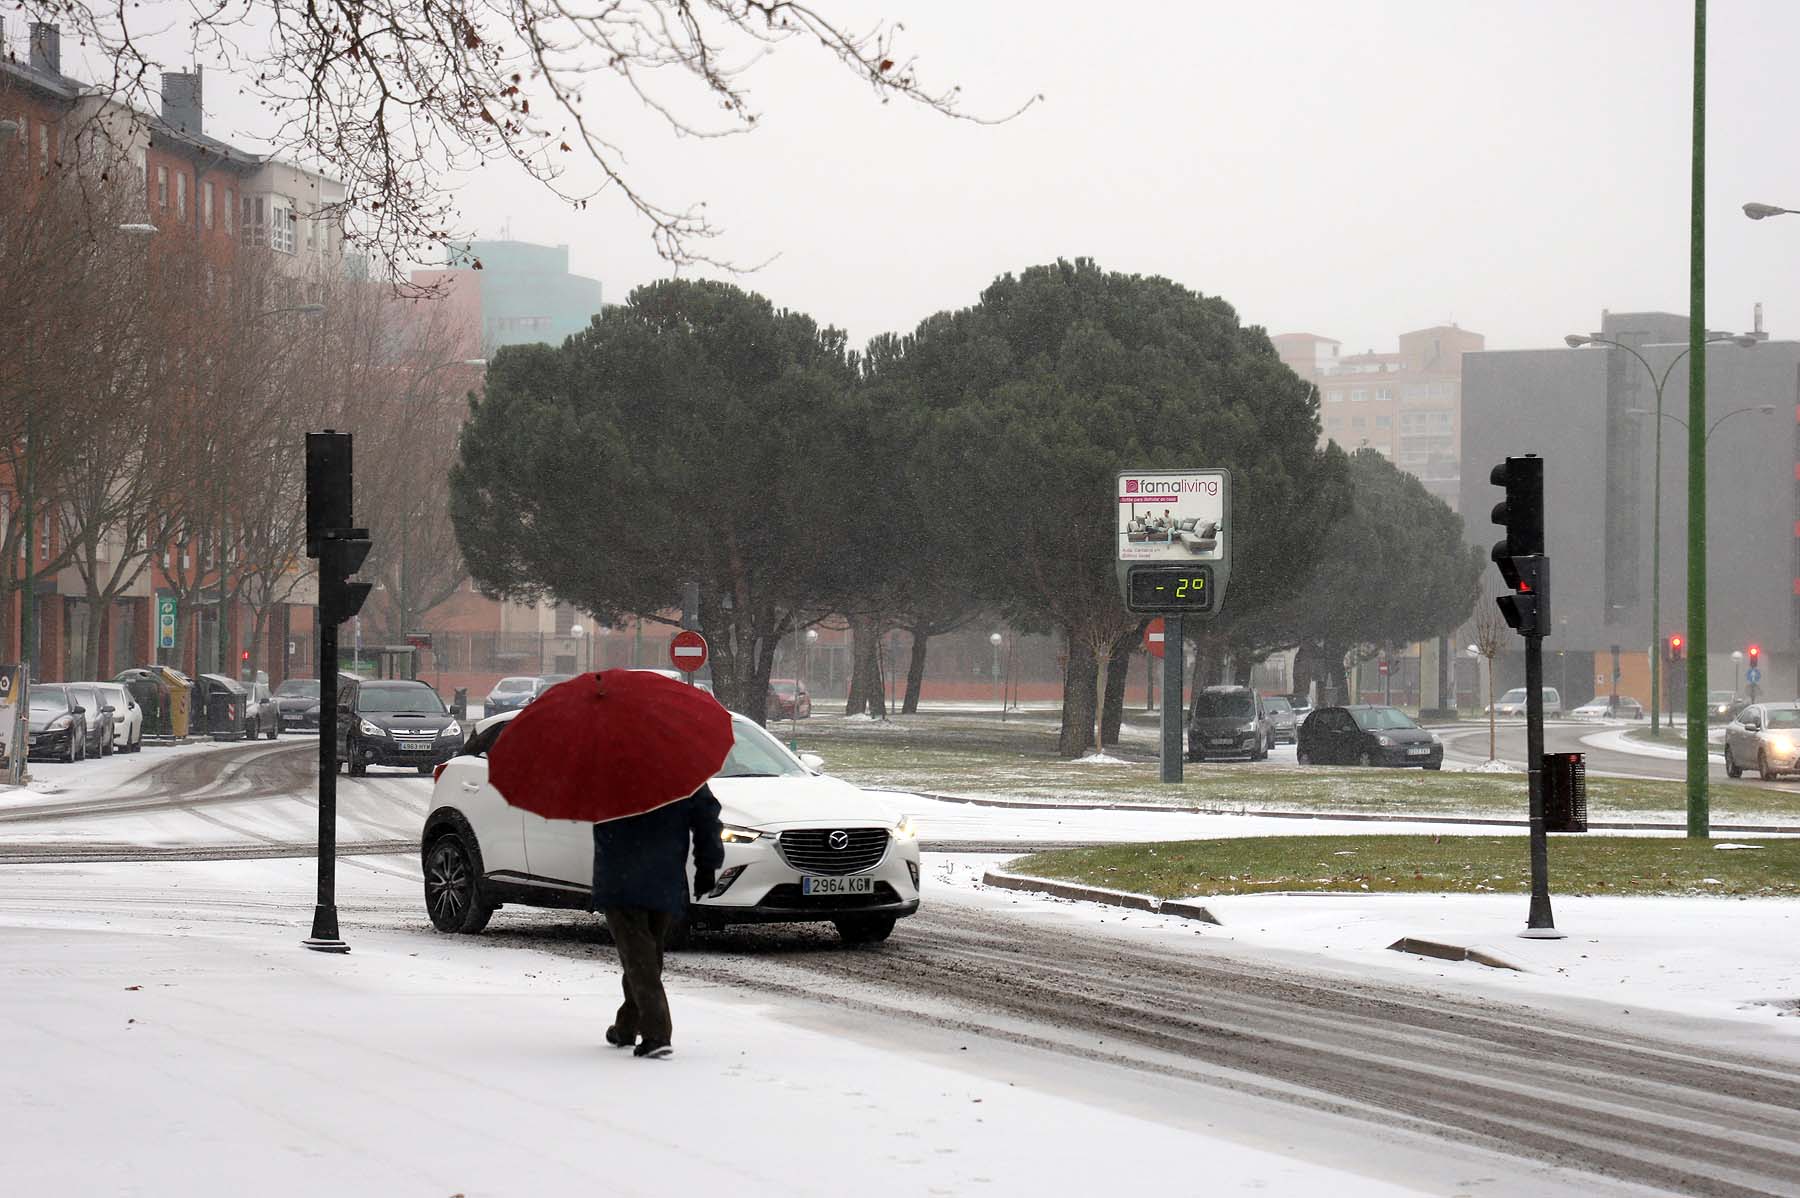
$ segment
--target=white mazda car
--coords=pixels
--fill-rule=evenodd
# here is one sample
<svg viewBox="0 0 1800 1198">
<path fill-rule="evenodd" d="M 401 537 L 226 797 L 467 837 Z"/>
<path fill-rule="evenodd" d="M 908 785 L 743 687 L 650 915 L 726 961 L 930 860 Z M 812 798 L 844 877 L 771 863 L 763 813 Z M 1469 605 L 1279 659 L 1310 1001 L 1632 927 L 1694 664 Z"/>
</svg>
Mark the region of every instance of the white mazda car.
<svg viewBox="0 0 1800 1198">
<path fill-rule="evenodd" d="M 817 757 L 799 758 L 752 721 L 733 715 L 734 747 L 709 786 L 721 805 L 725 859 L 713 891 L 689 905 L 687 927 L 708 928 L 744 922 L 832 922 L 847 943 L 885 940 L 899 918 L 915 913 L 919 906 L 920 858 L 909 820 L 855 786 L 820 773 Z M 485 929 L 494 910 L 506 904 L 586 910 L 589 906 L 594 854 L 591 823 L 542 818 L 508 805 L 488 780 L 486 750 L 517 711 L 482 720 L 464 753 L 439 766 L 421 843 L 426 910 L 440 931 L 474 933 Z M 677 943 L 688 929 L 670 935 Z"/>
</svg>

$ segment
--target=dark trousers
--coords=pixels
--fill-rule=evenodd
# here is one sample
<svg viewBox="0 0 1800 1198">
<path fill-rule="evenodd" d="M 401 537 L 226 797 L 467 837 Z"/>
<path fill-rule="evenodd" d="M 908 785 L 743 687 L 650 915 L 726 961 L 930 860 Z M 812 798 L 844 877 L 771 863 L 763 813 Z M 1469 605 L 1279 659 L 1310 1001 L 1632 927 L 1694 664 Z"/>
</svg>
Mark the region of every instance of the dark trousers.
<svg viewBox="0 0 1800 1198">
<path fill-rule="evenodd" d="M 603 913 L 621 958 L 623 999 L 613 1025 L 625 1037 L 641 1036 L 647 1041 L 667 1043 L 671 1041 L 671 1019 L 666 994 L 662 985 L 663 941 L 674 917 L 671 913 L 634 907 L 607 907 Z"/>
</svg>

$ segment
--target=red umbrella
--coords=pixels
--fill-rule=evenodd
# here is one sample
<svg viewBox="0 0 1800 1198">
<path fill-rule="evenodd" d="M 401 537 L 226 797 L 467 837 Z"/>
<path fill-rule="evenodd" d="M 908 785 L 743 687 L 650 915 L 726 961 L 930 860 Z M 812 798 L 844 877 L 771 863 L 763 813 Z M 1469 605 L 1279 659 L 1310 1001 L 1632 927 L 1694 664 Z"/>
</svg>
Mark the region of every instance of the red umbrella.
<svg viewBox="0 0 1800 1198">
<path fill-rule="evenodd" d="M 690 795 L 719 771 L 734 741 L 730 714 L 706 691 L 649 671 L 612 669 L 578 676 L 551 687 L 514 717 L 489 753 L 489 779 L 509 804 L 547 818 L 603 822 L 643 813 Z"/>
</svg>

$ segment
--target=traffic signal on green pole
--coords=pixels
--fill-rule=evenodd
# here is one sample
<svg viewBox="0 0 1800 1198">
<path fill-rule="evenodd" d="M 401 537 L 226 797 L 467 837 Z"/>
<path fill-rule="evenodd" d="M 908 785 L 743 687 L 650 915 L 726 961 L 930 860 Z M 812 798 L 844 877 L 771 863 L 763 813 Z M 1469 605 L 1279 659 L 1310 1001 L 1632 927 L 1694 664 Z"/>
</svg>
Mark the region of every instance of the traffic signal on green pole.
<svg viewBox="0 0 1800 1198">
<path fill-rule="evenodd" d="M 1668 639 L 1667 646 L 1667 659 L 1672 663 L 1677 663 L 1681 661 L 1685 644 L 1684 638 L 1678 634 L 1671 634 Z"/>
<path fill-rule="evenodd" d="M 1497 603 L 1509 626 L 1527 636 L 1543 636 L 1551 629 L 1550 606 L 1549 563 L 1545 550 L 1543 484 L 1543 460 L 1533 455 L 1510 457 L 1491 471 L 1490 482 L 1503 488 L 1507 497 L 1493 508 L 1491 519 L 1505 530 L 1505 536 L 1492 547 L 1491 556 L 1512 594 L 1498 598 Z"/>
</svg>

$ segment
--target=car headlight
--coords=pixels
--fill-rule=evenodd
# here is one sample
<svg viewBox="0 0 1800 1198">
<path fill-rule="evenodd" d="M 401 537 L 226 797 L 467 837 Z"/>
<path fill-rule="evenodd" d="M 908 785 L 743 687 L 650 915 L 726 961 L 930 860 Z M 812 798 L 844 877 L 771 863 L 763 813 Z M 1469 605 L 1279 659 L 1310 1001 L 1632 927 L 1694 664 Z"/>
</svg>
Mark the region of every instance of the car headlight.
<svg viewBox="0 0 1800 1198">
<path fill-rule="evenodd" d="M 903 816 L 892 830 L 893 837 L 898 840 L 912 840 L 917 838 L 917 829 L 911 820 L 909 816 Z"/>
<path fill-rule="evenodd" d="M 55 719 L 47 726 L 46 731 L 62 731 L 72 726 L 72 715 L 65 715 Z"/>
<path fill-rule="evenodd" d="M 358 719 L 358 730 L 363 736 L 380 737 L 385 735 L 384 730 L 366 719 Z"/>
<path fill-rule="evenodd" d="M 1791 737 L 1784 735 L 1776 735 L 1769 738 L 1769 747 L 1775 752 L 1783 756 L 1792 755 L 1795 751 L 1795 743 Z"/>
<path fill-rule="evenodd" d="M 461 725 L 454 720 L 444 728 L 438 734 L 440 738 L 446 738 L 454 736 L 460 736 L 462 733 Z"/>
<path fill-rule="evenodd" d="M 745 844 L 759 840 L 770 834 L 761 830 L 732 824 L 721 824 L 721 839 L 724 844 Z"/>
<path fill-rule="evenodd" d="M 314 704 L 306 709 L 305 714 L 311 716 L 317 717 L 320 713 L 320 705 Z"/>
<path fill-rule="evenodd" d="M 1385 748 L 1393 747 L 1395 743 L 1393 739 L 1385 735 L 1377 735 L 1375 739 L 1378 745 Z"/>
<path fill-rule="evenodd" d="M 1257 725 L 1253 722 L 1244 725 L 1238 730 L 1240 734 L 1249 735 L 1255 734 L 1257 730 Z"/>
<path fill-rule="evenodd" d="M 1438 735 L 1434 733 L 1430 733 L 1429 736 L 1430 743 L 1435 746 L 1442 743 Z"/>
</svg>

